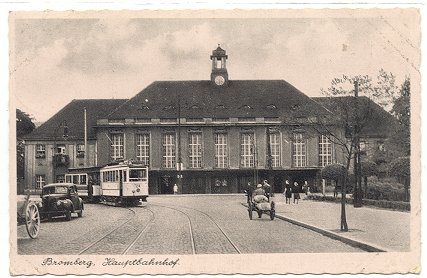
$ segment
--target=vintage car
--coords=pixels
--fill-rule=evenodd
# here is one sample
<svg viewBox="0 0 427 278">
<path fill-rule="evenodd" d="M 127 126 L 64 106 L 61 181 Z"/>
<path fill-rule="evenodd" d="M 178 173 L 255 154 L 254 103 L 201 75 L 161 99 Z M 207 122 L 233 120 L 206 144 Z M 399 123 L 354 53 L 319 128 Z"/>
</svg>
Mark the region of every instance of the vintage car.
<svg viewBox="0 0 427 278">
<path fill-rule="evenodd" d="M 77 213 L 78 217 L 82 216 L 84 207 L 83 200 L 78 196 L 77 187 L 74 183 L 55 183 L 53 184 L 48 184 L 43 187 L 41 196 L 42 200 L 41 215 L 42 218 L 48 218 L 49 222 L 53 217 L 61 216 L 65 216 L 67 221 L 71 220 L 71 213 Z"/>
</svg>

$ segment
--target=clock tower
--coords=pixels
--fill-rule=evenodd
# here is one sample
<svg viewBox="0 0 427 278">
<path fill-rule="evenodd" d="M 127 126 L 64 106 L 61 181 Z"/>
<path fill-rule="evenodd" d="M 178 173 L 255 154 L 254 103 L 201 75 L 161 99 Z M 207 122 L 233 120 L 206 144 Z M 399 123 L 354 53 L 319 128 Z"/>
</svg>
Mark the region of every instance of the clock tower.
<svg viewBox="0 0 427 278">
<path fill-rule="evenodd" d="M 228 73 L 226 67 L 226 61 L 228 57 L 226 54 L 226 51 L 221 48 L 219 44 L 218 45 L 217 49 L 213 50 L 211 55 L 210 58 L 212 60 L 212 64 L 211 81 L 214 85 L 219 87 L 226 86 L 228 83 Z"/>
</svg>

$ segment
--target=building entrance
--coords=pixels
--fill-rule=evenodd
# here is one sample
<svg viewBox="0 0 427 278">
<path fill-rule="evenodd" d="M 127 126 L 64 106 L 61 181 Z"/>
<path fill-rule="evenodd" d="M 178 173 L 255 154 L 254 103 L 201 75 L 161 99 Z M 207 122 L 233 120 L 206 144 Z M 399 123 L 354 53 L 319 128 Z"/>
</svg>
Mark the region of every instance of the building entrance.
<svg viewBox="0 0 427 278">
<path fill-rule="evenodd" d="M 172 177 L 170 176 L 162 176 L 158 179 L 160 179 L 160 183 L 159 181 L 160 187 L 160 194 L 173 194 L 173 186 L 174 186 Z"/>
</svg>

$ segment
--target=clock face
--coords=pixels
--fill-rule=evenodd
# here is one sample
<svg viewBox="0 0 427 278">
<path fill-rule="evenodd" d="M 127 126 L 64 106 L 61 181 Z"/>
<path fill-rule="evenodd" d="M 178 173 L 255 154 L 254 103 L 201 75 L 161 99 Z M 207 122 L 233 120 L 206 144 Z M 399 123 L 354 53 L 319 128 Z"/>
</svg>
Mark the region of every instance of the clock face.
<svg viewBox="0 0 427 278">
<path fill-rule="evenodd" d="M 225 80 L 223 76 L 216 76 L 215 79 L 215 84 L 219 85 L 223 85 L 225 82 Z"/>
</svg>

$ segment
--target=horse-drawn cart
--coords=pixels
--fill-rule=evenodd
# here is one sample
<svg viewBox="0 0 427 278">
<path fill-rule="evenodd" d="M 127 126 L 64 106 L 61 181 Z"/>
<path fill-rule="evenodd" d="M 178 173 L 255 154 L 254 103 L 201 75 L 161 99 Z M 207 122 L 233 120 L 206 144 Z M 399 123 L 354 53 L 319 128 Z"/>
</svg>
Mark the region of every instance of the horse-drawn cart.
<svg viewBox="0 0 427 278">
<path fill-rule="evenodd" d="M 30 196 L 29 194 L 25 196 L 23 201 L 18 200 L 17 213 L 17 221 L 18 225 L 23 225 L 25 224 L 28 235 L 33 239 L 37 238 L 40 228 L 40 214 L 39 209 L 35 201 L 30 200 Z"/>
<path fill-rule="evenodd" d="M 265 213 L 269 215 L 271 220 L 274 220 L 275 216 L 275 202 L 271 200 L 271 193 L 267 193 L 264 195 L 257 195 L 250 192 L 247 192 L 247 203 L 249 215 L 250 220 L 252 220 L 252 216 L 254 211 L 258 214 L 258 218 L 261 218 L 263 213 Z"/>
</svg>

